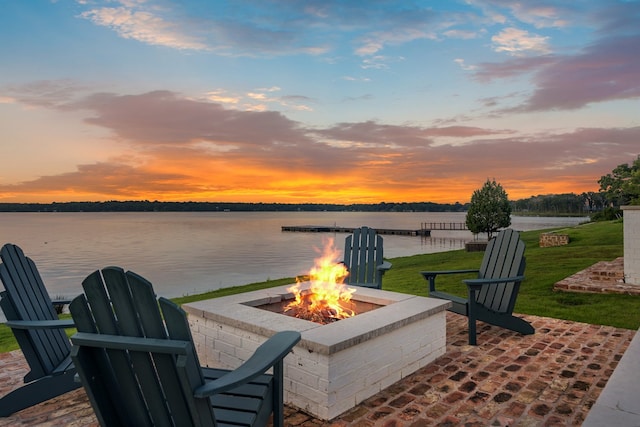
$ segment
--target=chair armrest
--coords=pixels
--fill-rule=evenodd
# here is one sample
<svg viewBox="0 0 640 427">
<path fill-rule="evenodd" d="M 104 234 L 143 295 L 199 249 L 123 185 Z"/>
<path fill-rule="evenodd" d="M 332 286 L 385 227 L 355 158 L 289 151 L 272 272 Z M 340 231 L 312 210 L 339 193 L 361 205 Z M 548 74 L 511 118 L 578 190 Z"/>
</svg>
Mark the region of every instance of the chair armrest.
<svg viewBox="0 0 640 427">
<path fill-rule="evenodd" d="M 282 331 L 277 333 L 262 344 L 258 348 L 251 357 L 236 369 L 213 381 L 209 382 L 195 390 L 194 395 L 197 399 L 210 396 L 214 394 L 223 392 L 248 382 L 262 374 L 284 358 L 301 339 L 300 333 L 295 331 Z"/>
<path fill-rule="evenodd" d="M 502 278 L 490 279 L 492 278 L 480 279 L 468 279 L 463 281 L 470 289 L 479 290 L 485 285 L 502 283 L 517 282 L 524 280 L 525 276 L 513 276 L 515 277 Z"/>
<path fill-rule="evenodd" d="M 384 273 L 392 267 L 392 263 L 391 263 L 388 261 L 383 261 L 383 263 L 377 266 L 377 270 L 382 272 L 383 273 Z"/>
<path fill-rule="evenodd" d="M 429 291 L 435 291 L 435 280 L 436 276 L 441 275 L 460 274 L 477 273 L 480 271 L 477 269 L 466 269 L 464 270 L 453 270 L 431 271 L 421 271 L 420 273 L 429 283 Z"/>
<path fill-rule="evenodd" d="M 186 355 L 194 347 L 190 341 L 125 336 L 93 333 L 78 332 L 71 337 L 72 343 L 76 346 L 82 346 L 109 349 L 160 353 L 176 355 Z"/>
<path fill-rule="evenodd" d="M 58 320 L 7 320 L 5 324 L 10 328 L 19 329 L 63 329 L 76 327 L 73 319 L 60 319 Z"/>
<path fill-rule="evenodd" d="M 432 276 L 440 275 L 453 274 L 454 274 L 476 273 L 480 271 L 477 269 L 467 269 L 465 270 L 453 270 L 431 271 L 421 271 L 420 274 L 421 274 L 426 278 Z"/>
</svg>

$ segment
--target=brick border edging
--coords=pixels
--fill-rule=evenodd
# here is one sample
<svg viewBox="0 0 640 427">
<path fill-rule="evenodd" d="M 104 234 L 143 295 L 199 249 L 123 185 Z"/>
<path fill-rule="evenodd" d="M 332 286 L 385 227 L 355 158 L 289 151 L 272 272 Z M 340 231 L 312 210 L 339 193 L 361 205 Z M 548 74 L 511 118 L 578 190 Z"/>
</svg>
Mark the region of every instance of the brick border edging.
<svg viewBox="0 0 640 427">
<path fill-rule="evenodd" d="M 601 261 L 585 269 L 554 284 L 553 291 L 587 293 L 609 293 L 633 295 L 640 295 L 640 286 L 638 285 L 624 283 L 624 257 L 619 257 L 612 261 Z"/>
</svg>

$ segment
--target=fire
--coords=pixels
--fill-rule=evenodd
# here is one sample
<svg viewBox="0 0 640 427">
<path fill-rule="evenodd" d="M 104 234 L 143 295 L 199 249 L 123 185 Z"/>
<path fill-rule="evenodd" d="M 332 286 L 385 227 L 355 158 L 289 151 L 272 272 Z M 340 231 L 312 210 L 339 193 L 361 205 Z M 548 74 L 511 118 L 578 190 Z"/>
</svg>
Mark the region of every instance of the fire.
<svg viewBox="0 0 640 427">
<path fill-rule="evenodd" d="M 295 295 L 295 300 L 287 305 L 284 310 L 285 312 L 292 311 L 296 317 L 324 324 L 354 316 L 355 312 L 349 308 L 351 296 L 356 290 L 348 287 L 343 283 L 348 274 L 346 267 L 339 261 L 341 253 L 335 248 L 333 239 L 329 239 L 326 244 L 321 257 L 317 258 L 309 273 L 310 287 L 308 292 L 302 292 L 300 288 L 300 282 L 287 289 Z"/>
</svg>

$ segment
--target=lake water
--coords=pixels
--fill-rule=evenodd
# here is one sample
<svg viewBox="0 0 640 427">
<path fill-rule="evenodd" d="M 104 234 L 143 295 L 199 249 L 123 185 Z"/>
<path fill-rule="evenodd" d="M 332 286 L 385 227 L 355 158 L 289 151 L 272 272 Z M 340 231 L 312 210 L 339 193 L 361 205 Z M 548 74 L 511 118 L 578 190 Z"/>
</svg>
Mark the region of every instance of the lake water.
<svg viewBox="0 0 640 427">
<path fill-rule="evenodd" d="M 137 272 L 152 282 L 158 295 L 173 297 L 307 273 L 329 238 L 335 238 L 336 247 L 343 249 L 345 233 L 317 233 L 281 232 L 283 225 L 335 225 L 345 227 L 370 226 L 374 228 L 419 229 L 426 222 L 465 222 L 465 213 L 277 212 L 192 212 L 170 213 L 0 213 L 0 244 L 16 243 L 35 261 L 52 297 L 71 297 L 81 292 L 81 282 L 89 273 L 112 264 Z M 385 258 L 463 249 L 465 242 L 474 239 L 469 231 L 433 231 L 431 237 L 384 235 Z M 511 227 L 521 231 L 570 226 L 583 222 L 588 218 L 513 217 Z"/>
</svg>

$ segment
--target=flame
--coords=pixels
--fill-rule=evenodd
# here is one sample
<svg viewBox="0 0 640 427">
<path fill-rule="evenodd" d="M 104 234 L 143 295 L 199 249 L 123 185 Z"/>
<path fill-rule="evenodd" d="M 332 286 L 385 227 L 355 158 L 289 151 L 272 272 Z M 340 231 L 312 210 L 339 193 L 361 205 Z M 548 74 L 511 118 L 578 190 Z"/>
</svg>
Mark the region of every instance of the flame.
<svg viewBox="0 0 640 427">
<path fill-rule="evenodd" d="M 348 274 L 347 268 L 340 262 L 341 252 L 335 248 L 333 239 L 329 239 L 326 243 L 321 256 L 315 260 L 315 264 L 309 272 L 310 287 L 308 292 L 301 292 L 301 282 L 298 283 L 287 289 L 295 295 L 295 300 L 287 305 L 284 310 L 286 312 L 293 309 L 295 316 L 320 323 L 325 323 L 354 316 L 355 312 L 349 308 L 351 296 L 356 290 L 348 287 L 343 283 Z"/>
</svg>

